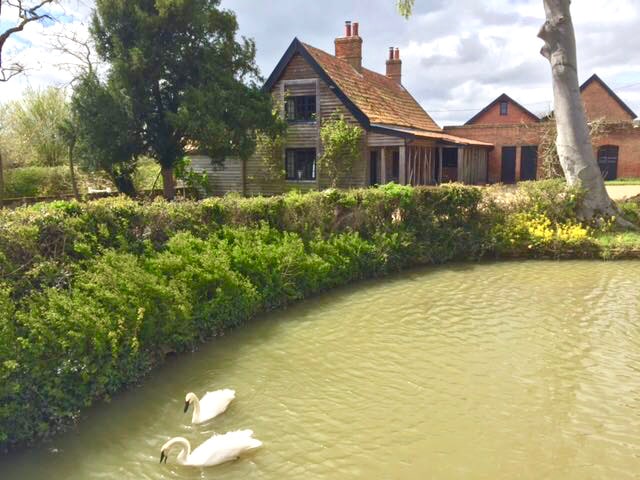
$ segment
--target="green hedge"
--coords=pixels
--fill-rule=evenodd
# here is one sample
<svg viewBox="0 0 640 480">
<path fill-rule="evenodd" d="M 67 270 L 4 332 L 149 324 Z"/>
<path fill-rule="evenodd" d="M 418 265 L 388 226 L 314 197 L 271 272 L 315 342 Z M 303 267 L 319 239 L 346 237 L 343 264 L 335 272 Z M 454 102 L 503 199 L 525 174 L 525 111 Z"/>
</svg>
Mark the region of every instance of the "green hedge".
<svg viewBox="0 0 640 480">
<path fill-rule="evenodd" d="M 583 228 L 574 223 L 575 197 L 561 185 L 528 187 L 519 203 L 502 204 L 499 195 L 484 195 L 473 187 L 411 188 L 392 185 L 379 189 L 325 192 L 250 199 L 231 197 L 194 202 L 140 204 L 124 198 L 106 199 L 87 203 L 61 202 L 0 211 L 0 449 L 26 443 L 48 436 L 73 422 L 81 409 L 138 381 L 169 352 L 183 352 L 225 329 L 239 325 L 260 312 L 285 305 L 330 288 L 412 266 L 456 260 L 473 260 L 488 256 L 554 252 L 589 240 L 563 236 L 566 228 Z"/>
</svg>

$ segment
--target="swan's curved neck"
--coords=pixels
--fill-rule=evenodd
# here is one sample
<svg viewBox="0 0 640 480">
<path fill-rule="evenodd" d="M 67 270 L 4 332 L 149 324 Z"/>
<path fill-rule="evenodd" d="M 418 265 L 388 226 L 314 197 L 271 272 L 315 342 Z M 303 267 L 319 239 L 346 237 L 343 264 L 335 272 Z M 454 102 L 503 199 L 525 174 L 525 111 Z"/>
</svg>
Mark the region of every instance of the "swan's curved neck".
<svg viewBox="0 0 640 480">
<path fill-rule="evenodd" d="M 193 416 L 192 417 L 192 422 L 197 422 L 200 417 L 201 410 L 200 403 L 198 397 L 194 395 L 192 401 L 194 408 Z"/>
<path fill-rule="evenodd" d="M 178 445 L 182 445 L 184 449 L 183 451 L 187 451 L 185 456 L 179 455 L 178 459 L 181 463 L 185 462 L 188 458 L 191 452 L 191 448 L 190 444 L 188 440 L 182 437 L 176 437 L 166 442 L 164 449 L 167 453 L 170 451 L 173 446 Z"/>
</svg>

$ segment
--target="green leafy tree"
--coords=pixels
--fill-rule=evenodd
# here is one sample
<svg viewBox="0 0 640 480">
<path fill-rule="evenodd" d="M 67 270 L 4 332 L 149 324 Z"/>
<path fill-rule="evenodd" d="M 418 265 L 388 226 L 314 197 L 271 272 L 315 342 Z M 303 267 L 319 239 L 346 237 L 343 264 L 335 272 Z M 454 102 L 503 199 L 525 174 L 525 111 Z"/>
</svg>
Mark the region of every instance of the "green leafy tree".
<svg viewBox="0 0 640 480">
<path fill-rule="evenodd" d="M 319 160 L 323 174 L 327 176 L 331 181 L 332 187 L 336 187 L 340 181 L 351 173 L 354 162 L 362 156 L 362 146 L 363 130 L 357 125 L 348 124 L 343 115 L 335 113 L 328 121 L 324 121 L 320 131 L 320 135 L 323 147 L 323 153 Z"/>
<path fill-rule="evenodd" d="M 416 0 L 397 0 L 397 5 L 400 12 L 405 18 L 407 18 L 411 15 L 415 1 Z"/>
<path fill-rule="evenodd" d="M 68 149 L 68 158 L 70 174 L 74 197 L 79 200 L 80 196 L 75 173 L 75 156 L 79 133 L 78 130 L 78 125 L 76 119 L 70 115 L 70 116 L 59 123 L 58 128 L 58 135 L 66 145 Z"/>
<path fill-rule="evenodd" d="M 264 172 L 269 180 L 274 181 L 280 181 L 284 182 L 285 176 L 284 161 L 287 138 L 288 122 L 281 117 L 284 110 L 282 103 L 278 104 L 276 103 L 272 110 L 272 120 L 269 124 L 268 129 L 257 132 L 256 137 L 256 149 L 263 163 Z"/>
<path fill-rule="evenodd" d="M 268 129 L 272 121 L 270 96 L 259 89 L 260 78 L 255 61 L 255 43 L 249 40 L 236 41 L 238 26 L 234 13 L 219 8 L 220 0 L 96 0 L 91 29 L 98 55 L 110 66 L 107 84 L 116 86 L 129 102 L 134 125 L 143 126 L 136 130 L 139 144 L 144 146 L 145 152 L 161 164 L 165 197 L 173 198 L 175 194 L 174 168 L 186 154 L 189 147 L 195 145 L 213 158 L 223 158 L 232 154 L 246 159 L 255 149 L 255 130 Z"/>
<path fill-rule="evenodd" d="M 19 154 L 30 163 L 43 166 L 59 166 L 66 160 L 67 150 L 66 144 L 59 134 L 59 125 L 66 121 L 70 115 L 70 110 L 64 90 L 52 87 L 43 90 L 27 89 L 24 94 L 23 98 L 9 105 L 8 130 L 17 142 Z"/>
<path fill-rule="evenodd" d="M 75 118 L 75 131 L 85 167 L 92 170 L 101 170 L 107 173 L 119 191 L 130 196 L 135 194 L 133 175 L 136 169 L 137 159 L 143 149 L 137 124 L 134 118 L 129 100 L 114 84 L 101 82 L 94 74 L 87 74 L 79 79 L 72 98 L 72 106 Z"/>
</svg>

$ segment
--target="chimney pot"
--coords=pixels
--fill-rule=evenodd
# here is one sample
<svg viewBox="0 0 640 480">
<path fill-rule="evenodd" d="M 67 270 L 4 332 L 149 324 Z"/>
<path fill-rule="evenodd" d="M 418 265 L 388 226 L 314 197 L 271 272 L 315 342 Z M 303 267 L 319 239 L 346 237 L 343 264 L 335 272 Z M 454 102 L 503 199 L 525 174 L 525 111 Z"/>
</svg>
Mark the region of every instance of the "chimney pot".
<svg viewBox="0 0 640 480">
<path fill-rule="evenodd" d="M 345 24 L 346 33 L 345 37 L 339 37 L 335 39 L 335 55 L 336 57 L 346 61 L 355 68 L 358 72 L 362 72 L 362 47 L 363 41 L 359 34 L 359 24 L 356 22 L 347 21 Z"/>
<path fill-rule="evenodd" d="M 389 57 L 386 63 L 386 76 L 393 80 L 399 84 L 401 84 L 402 76 L 402 62 L 400 59 L 400 55 L 399 48 L 391 47 L 389 49 Z"/>
<path fill-rule="evenodd" d="M 351 37 L 352 35 L 352 26 L 351 21 L 346 21 L 345 24 L 345 37 Z"/>
</svg>

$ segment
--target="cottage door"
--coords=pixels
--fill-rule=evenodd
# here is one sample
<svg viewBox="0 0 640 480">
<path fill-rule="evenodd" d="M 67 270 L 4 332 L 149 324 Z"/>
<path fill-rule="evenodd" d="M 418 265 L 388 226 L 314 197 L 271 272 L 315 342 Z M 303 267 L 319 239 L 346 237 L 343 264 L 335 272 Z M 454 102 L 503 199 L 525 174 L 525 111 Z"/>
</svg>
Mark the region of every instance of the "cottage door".
<svg viewBox="0 0 640 480">
<path fill-rule="evenodd" d="M 536 180 L 537 174 L 537 146 L 526 146 L 522 148 L 522 152 L 521 167 L 520 178 L 522 181 L 531 180 Z"/>
<path fill-rule="evenodd" d="M 617 177 L 617 170 L 619 149 L 617 146 L 607 145 L 608 146 L 603 146 L 598 149 L 598 164 L 605 180 L 615 180 Z"/>
<path fill-rule="evenodd" d="M 501 182 L 506 184 L 510 184 L 515 183 L 516 179 L 516 147 L 502 147 L 502 159 L 501 178 Z"/>
</svg>

